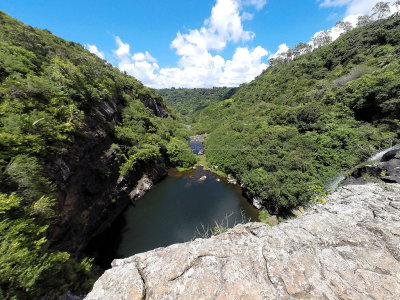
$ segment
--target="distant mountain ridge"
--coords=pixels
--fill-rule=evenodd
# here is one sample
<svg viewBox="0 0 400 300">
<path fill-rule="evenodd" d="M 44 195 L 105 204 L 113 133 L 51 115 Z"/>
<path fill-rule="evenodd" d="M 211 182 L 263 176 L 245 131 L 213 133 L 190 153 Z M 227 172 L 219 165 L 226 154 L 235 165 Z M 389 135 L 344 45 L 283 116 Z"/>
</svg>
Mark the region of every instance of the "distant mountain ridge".
<svg viewBox="0 0 400 300">
<path fill-rule="evenodd" d="M 231 88 L 229 87 L 215 87 L 213 88 L 196 88 L 192 89 L 184 88 L 159 89 L 155 90 L 159 95 L 161 95 L 168 105 L 169 105 L 182 115 L 189 116 L 196 112 L 201 110 L 213 103 L 231 98 L 236 92 L 240 88 L 236 87 Z"/>
</svg>

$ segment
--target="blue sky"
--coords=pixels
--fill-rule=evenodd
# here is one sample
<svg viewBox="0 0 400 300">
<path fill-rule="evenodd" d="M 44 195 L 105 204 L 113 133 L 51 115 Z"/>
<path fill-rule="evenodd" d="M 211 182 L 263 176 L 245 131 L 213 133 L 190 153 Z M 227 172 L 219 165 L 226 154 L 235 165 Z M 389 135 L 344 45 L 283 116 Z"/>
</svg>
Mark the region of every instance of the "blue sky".
<svg viewBox="0 0 400 300">
<path fill-rule="evenodd" d="M 316 32 L 332 28 L 336 22 L 350 15 L 366 14 L 377 1 L 373 0 L 208 0 L 95 0 L 72 0 L 68 1 L 48 0 L 0 0 L 0 9 L 23 22 L 36 27 L 48 30 L 65 39 L 81 43 L 116 66 L 141 80 L 144 84 L 154 87 L 184 86 L 189 87 L 234 86 L 251 80 L 267 66 L 268 58 L 278 50 L 279 45 L 286 44 L 291 47 L 301 41 L 308 42 Z"/>
</svg>

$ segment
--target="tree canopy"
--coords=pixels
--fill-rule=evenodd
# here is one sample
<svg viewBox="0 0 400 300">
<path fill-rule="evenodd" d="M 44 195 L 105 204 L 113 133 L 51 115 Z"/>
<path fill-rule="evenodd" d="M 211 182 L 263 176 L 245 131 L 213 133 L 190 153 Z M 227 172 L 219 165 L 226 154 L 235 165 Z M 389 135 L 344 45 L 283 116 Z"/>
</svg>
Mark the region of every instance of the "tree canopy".
<svg viewBox="0 0 400 300">
<path fill-rule="evenodd" d="M 400 129 L 400 18 L 391 18 L 368 24 L 348 32 L 331 44 L 292 60 L 284 61 L 268 68 L 252 82 L 240 88 L 232 98 L 212 104 L 194 114 L 194 128 L 201 132 L 211 133 L 206 145 L 206 155 L 210 165 L 218 165 L 220 170 L 233 175 L 238 179 L 249 198 L 262 198 L 264 206 L 274 213 L 286 214 L 296 206 L 307 204 L 310 198 L 310 186 L 327 186 L 338 174 L 364 160 L 379 150 L 389 147 L 399 141 Z"/>
</svg>

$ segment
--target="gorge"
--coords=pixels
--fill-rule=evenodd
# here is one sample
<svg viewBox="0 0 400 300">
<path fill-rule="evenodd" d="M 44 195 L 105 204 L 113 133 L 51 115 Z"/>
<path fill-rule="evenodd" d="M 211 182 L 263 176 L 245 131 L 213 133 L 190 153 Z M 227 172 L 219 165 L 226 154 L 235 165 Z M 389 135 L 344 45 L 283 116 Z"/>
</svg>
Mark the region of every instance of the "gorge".
<svg viewBox="0 0 400 300">
<path fill-rule="evenodd" d="M 61 39 L 50 32 L 25 25 L 0 11 L 0 273 L 0 299 L 34 299 L 81 298 L 91 290 L 86 299 L 137 299 L 215 298 L 282 299 L 315 297 L 363 299 L 400 297 L 399 260 L 400 158 L 396 147 L 378 163 L 363 163 L 375 153 L 400 143 L 400 18 L 396 16 L 363 25 L 343 35 L 335 42 L 292 60 L 281 61 L 266 69 L 254 80 L 237 88 L 186 90 L 162 90 L 165 100 L 158 93 L 85 49 L 82 45 Z M 245 199 L 257 199 L 257 205 L 271 214 L 289 219 L 274 227 L 258 222 L 258 211 Z M 201 159 L 192 153 L 188 139 L 195 134 L 207 138 Z M 341 172 L 346 176 L 343 185 L 331 195 L 323 189 Z M 294 219 L 292 211 L 301 206 L 309 209 L 301 216 Z M 199 238 L 196 229 L 205 234 L 209 239 Z M 114 258 L 112 268 L 99 277 Z M 193 146 L 202 145 L 203 139 L 192 141 Z M 196 99 L 204 94 L 205 99 L 200 104 Z M 206 167 L 212 168 L 219 176 L 208 171 Z"/>
</svg>

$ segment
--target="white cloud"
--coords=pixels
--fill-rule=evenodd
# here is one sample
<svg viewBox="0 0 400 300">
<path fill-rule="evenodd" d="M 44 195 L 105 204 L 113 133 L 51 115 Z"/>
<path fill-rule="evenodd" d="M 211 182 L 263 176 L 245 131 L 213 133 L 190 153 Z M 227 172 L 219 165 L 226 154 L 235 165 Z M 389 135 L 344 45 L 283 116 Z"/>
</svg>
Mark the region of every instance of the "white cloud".
<svg viewBox="0 0 400 300">
<path fill-rule="evenodd" d="M 266 50 L 260 46 L 250 50 L 246 47 L 238 47 L 231 60 L 225 60 L 220 54 L 213 55 L 209 51 L 222 51 L 228 43 L 236 43 L 249 41 L 255 37 L 253 32 L 244 30 L 242 21 L 251 19 L 252 15 L 245 12 L 241 14 L 242 6 L 253 6 L 257 9 L 261 9 L 265 4 L 266 0 L 218 0 L 212 9 L 210 17 L 204 21 L 204 25 L 199 29 L 191 30 L 187 33 L 178 32 L 176 38 L 171 42 L 171 46 L 180 57 L 175 68 L 160 68 L 149 52 L 130 54 L 130 44 L 122 42 L 120 38 L 116 37 L 118 48 L 114 52 L 119 62 L 119 68 L 142 81 L 146 85 L 156 88 L 167 87 L 201 87 L 224 86 L 236 86 L 244 82 L 249 82 L 262 72 L 267 66 L 262 60 L 269 54 Z"/>
<path fill-rule="evenodd" d="M 289 50 L 290 49 L 288 45 L 284 43 L 284 44 L 279 45 L 278 50 L 276 53 L 271 55 L 270 58 L 271 59 L 281 58 L 285 57 L 285 55 Z"/>
<path fill-rule="evenodd" d="M 349 22 L 352 26 L 353 27 L 357 27 L 358 22 L 358 18 L 362 15 L 361 14 L 358 14 L 354 15 L 350 15 L 343 19 L 345 20 L 342 20 L 345 22 Z"/>
<path fill-rule="evenodd" d="M 183 56 L 178 63 L 178 67 L 172 68 L 160 68 L 157 63 L 152 62 L 153 58 L 150 54 L 137 53 L 133 55 L 129 53 L 123 56 L 118 65 L 119 69 L 126 72 L 142 81 L 146 85 L 154 88 L 173 87 L 186 87 L 190 88 L 201 87 L 226 86 L 237 86 L 245 82 L 250 82 L 268 66 L 261 60 L 269 54 L 263 47 L 259 46 L 254 49 L 250 50 L 246 47 L 238 47 L 235 52 L 231 60 L 226 60 L 219 55 L 213 55 L 206 51 L 202 53 L 191 56 Z M 127 44 L 121 42 L 120 45 L 125 48 Z"/>
<path fill-rule="evenodd" d="M 94 45 L 86 44 L 85 47 L 87 49 L 92 53 L 96 55 L 102 59 L 105 59 L 105 56 L 103 52 L 99 51 L 97 47 Z"/>
<path fill-rule="evenodd" d="M 154 57 L 152 57 L 148 51 L 145 51 L 145 53 L 142 53 L 140 52 L 133 55 L 132 58 L 135 61 L 148 61 L 154 63 L 157 61 Z"/>
<path fill-rule="evenodd" d="M 246 12 L 243 12 L 241 18 L 243 21 L 248 20 L 252 20 L 254 18 L 254 14 Z"/>
<path fill-rule="evenodd" d="M 118 36 L 115 38 L 118 46 L 118 49 L 114 51 L 116 55 L 119 59 L 126 59 L 130 54 L 130 45 L 126 43 L 126 44 L 122 42 L 120 38 Z"/>
<path fill-rule="evenodd" d="M 361 14 L 363 15 L 370 14 L 371 10 L 374 5 L 383 0 L 318 0 L 316 1 L 321 2 L 320 6 L 325 7 L 340 7 L 344 6 L 347 7 L 346 13 L 347 17 L 349 15 L 354 15 Z"/>
<path fill-rule="evenodd" d="M 268 51 L 260 46 L 251 51 L 247 48 L 243 48 L 239 47 L 234 54 L 232 60 L 226 60 L 224 71 L 218 83 L 219 86 L 237 86 L 244 82 L 249 82 L 259 75 L 263 70 L 267 68 L 266 64 L 262 63 L 262 58 L 268 55 Z"/>
<path fill-rule="evenodd" d="M 178 55 L 186 56 L 189 55 L 200 54 L 205 51 L 211 50 L 223 50 L 228 42 L 232 42 L 247 41 L 254 37 L 254 33 L 244 30 L 242 24 L 239 9 L 239 2 L 236 0 L 217 0 L 216 4 L 212 9 L 211 16 L 204 22 L 204 26 L 199 29 L 189 31 L 189 34 L 184 34 L 178 33 L 176 38 L 171 42 L 171 47 L 176 49 Z"/>
<path fill-rule="evenodd" d="M 259 10 L 263 8 L 265 5 L 267 1 L 265 0 L 243 0 L 243 5 L 251 5 L 255 6 L 255 8 Z"/>
</svg>

